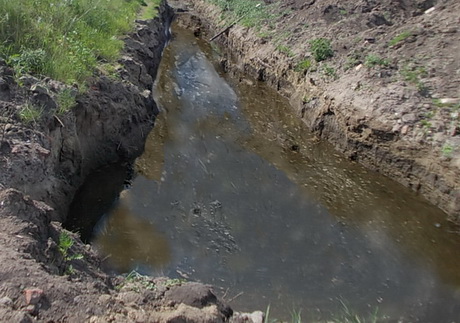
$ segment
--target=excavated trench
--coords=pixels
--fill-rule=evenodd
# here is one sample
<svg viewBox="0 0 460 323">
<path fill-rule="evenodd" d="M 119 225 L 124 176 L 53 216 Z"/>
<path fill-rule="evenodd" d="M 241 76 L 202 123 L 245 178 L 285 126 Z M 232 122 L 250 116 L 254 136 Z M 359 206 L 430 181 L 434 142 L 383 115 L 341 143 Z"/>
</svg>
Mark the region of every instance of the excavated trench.
<svg viewBox="0 0 460 323">
<path fill-rule="evenodd" d="M 154 275 L 160 274 L 213 284 L 234 308 L 241 310 L 265 309 L 269 305 L 273 317 L 288 318 L 292 310 L 301 311 L 304 318 L 324 319 L 339 315 L 344 304 L 364 316 L 378 308 L 380 314 L 405 321 L 451 321 L 460 317 L 460 260 L 458 256 L 460 237 L 450 232 L 445 214 L 402 186 L 341 157 L 326 143 L 317 141 L 293 113 L 286 100 L 262 83 L 242 77 L 238 80 L 224 75 L 217 63 L 217 55 L 207 43 L 195 37 L 192 32 L 174 26 L 173 39 L 165 51 L 154 91 L 161 112 L 147 140 L 144 153 L 134 164 L 134 174 L 123 165 L 111 165 L 91 175 L 74 200 L 69 212 L 67 227 L 78 231 L 101 252 L 107 270 L 120 273 L 133 270 Z"/>
</svg>

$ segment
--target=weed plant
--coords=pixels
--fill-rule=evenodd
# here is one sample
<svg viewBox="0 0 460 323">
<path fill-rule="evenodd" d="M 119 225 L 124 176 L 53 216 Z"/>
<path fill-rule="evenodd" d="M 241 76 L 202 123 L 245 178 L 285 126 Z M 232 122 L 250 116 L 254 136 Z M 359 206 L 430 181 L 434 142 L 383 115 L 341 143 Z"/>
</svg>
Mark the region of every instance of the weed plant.
<svg viewBox="0 0 460 323">
<path fill-rule="evenodd" d="M 333 51 L 330 40 L 323 38 L 318 38 L 310 41 L 310 50 L 313 56 L 317 62 L 323 61 L 333 56 Z"/>
<path fill-rule="evenodd" d="M 99 61 L 111 62 L 117 59 L 124 43 L 118 37 L 131 29 L 143 0 L 23 0 L 19 1 L 5 0 L 0 0 L 0 56 L 13 66 L 19 75 L 26 73 L 45 75 L 69 83 L 75 82 L 80 83 L 85 81 L 92 73 Z"/>
<path fill-rule="evenodd" d="M 444 156 L 449 158 L 453 156 L 452 155 L 454 151 L 454 147 L 451 145 L 447 143 L 445 143 L 442 148 L 441 151 L 443 155 Z"/>
<path fill-rule="evenodd" d="M 412 84 L 415 85 L 420 93 L 424 93 L 428 91 L 428 89 L 426 85 L 421 81 L 421 78 L 426 77 L 428 73 L 427 73 L 426 69 L 422 66 L 413 66 L 405 65 L 400 71 L 401 76 L 403 76 L 404 80 L 407 81 Z"/>
<path fill-rule="evenodd" d="M 141 274 L 135 270 L 132 270 L 126 277 L 125 279 L 126 283 L 137 283 L 145 289 L 154 290 L 156 287 L 154 283 L 151 278 L 152 277 L 145 276 Z M 136 287 L 132 287 L 138 292 L 141 291 Z M 120 286 L 120 288 L 124 286 L 126 284 L 124 284 Z"/>
<path fill-rule="evenodd" d="M 326 64 L 324 64 L 322 68 L 325 75 L 326 75 L 333 78 L 333 79 L 337 79 L 337 74 L 334 68 Z"/>
<path fill-rule="evenodd" d="M 81 254 L 70 254 L 70 250 L 73 245 L 74 245 L 74 241 L 70 235 L 66 232 L 64 231 L 60 233 L 59 239 L 59 243 L 58 248 L 63 257 L 64 261 L 65 270 L 63 271 L 67 274 L 72 274 L 74 271 L 72 264 L 68 263 L 73 260 L 83 259 L 83 255 Z"/>
</svg>

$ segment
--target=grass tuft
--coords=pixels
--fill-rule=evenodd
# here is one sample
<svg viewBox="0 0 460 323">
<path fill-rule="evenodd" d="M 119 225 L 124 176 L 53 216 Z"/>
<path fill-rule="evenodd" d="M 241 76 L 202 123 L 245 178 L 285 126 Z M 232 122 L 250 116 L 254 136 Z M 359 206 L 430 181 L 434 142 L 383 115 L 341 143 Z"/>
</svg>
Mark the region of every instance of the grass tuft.
<svg viewBox="0 0 460 323">
<path fill-rule="evenodd" d="M 313 56 L 317 62 L 323 61 L 333 56 L 333 51 L 330 40 L 323 38 L 318 38 L 310 41 L 310 49 Z"/>
<path fill-rule="evenodd" d="M 289 57 L 291 57 L 295 56 L 295 55 L 291 48 L 285 45 L 281 45 L 281 44 L 276 47 L 276 48 L 278 51 L 284 54 Z"/>
<path fill-rule="evenodd" d="M 389 61 L 378 56 L 376 55 L 370 54 L 366 56 L 364 65 L 365 64 L 368 67 L 383 66 L 387 66 L 390 64 Z"/>
<path fill-rule="evenodd" d="M 405 79 L 404 80 L 416 86 L 419 92 L 423 94 L 427 92 L 429 88 L 425 85 L 421 79 L 427 76 L 429 74 L 428 73 L 425 67 L 421 66 L 413 66 L 405 65 L 400 71 L 401 76 Z"/>
<path fill-rule="evenodd" d="M 392 47 L 393 46 L 403 41 L 412 35 L 413 34 L 409 31 L 405 31 L 395 37 L 389 41 L 388 46 Z"/>
<path fill-rule="evenodd" d="M 303 72 L 307 71 L 311 68 L 312 64 L 311 60 L 309 59 L 304 59 L 295 66 L 295 70 L 298 72 Z"/>
<path fill-rule="evenodd" d="M 26 103 L 24 107 L 21 108 L 19 112 L 19 116 L 20 120 L 26 124 L 34 124 L 38 122 L 41 117 L 43 113 L 43 108 L 34 106 L 34 105 L 30 103 Z"/>
<path fill-rule="evenodd" d="M 71 88 L 66 88 L 62 90 L 57 94 L 56 100 L 58 104 L 58 114 L 63 114 L 67 112 L 73 108 L 76 104 L 76 100 L 74 90 L 73 92 Z"/>
<path fill-rule="evenodd" d="M 454 151 L 454 147 L 451 145 L 447 143 L 445 143 L 441 149 L 443 156 L 451 158 Z"/>
</svg>

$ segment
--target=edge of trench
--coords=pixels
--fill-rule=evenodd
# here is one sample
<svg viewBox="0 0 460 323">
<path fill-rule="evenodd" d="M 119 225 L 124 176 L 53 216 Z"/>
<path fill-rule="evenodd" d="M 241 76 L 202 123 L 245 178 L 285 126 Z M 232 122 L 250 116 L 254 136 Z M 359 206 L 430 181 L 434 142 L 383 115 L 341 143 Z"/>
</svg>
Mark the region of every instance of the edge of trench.
<svg viewBox="0 0 460 323">
<path fill-rule="evenodd" d="M 139 21 L 135 32 L 125 39 L 125 54 L 120 61 L 122 82 L 117 82 L 103 76 L 94 80 L 89 93 L 79 98 L 73 112 L 58 119 L 50 116 L 37 128 L 24 131 L 25 138 L 2 137 L 0 153 L 2 170 L 0 192 L 0 221 L 3 229 L 0 233 L 0 246 L 3 251 L 0 257 L 0 270 L 2 277 L 0 292 L 4 306 L 0 307 L 0 317 L 7 321 L 31 322 L 36 319 L 44 321 L 88 321 L 95 322 L 137 320 L 166 322 L 185 314 L 199 322 L 217 322 L 227 320 L 232 314 L 232 310 L 216 298 L 209 287 L 194 283 L 177 286 L 167 279 L 142 277 L 129 282 L 103 273 L 100 269 L 101 258 L 75 235 L 71 235 L 74 243 L 69 252 L 82 255 L 84 259 L 72 261 L 74 273 L 62 276 L 71 261 L 64 258 L 59 248 L 59 239 L 63 231 L 61 224 L 75 192 L 88 174 L 101 166 L 121 160 L 130 160 L 142 152 L 144 140 L 152 126 L 157 107 L 150 93 L 166 39 L 166 33 L 173 13 L 167 2 L 162 0 L 159 18 L 149 22 Z M 359 139 L 342 142 L 346 132 L 339 132 L 333 129 L 343 129 L 340 118 L 333 112 L 339 109 L 328 95 L 322 95 L 322 103 L 313 115 L 302 115 L 316 133 L 336 144 L 339 149 L 351 152 L 364 147 Z M 268 84 L 296 98 L 296 93 L 288 79 L 267 74 Z M 12 80 L 8 92 L 23 102 L 37 93 L 19 88 Z M 239 63 L 246 73 L 256 76 L 260 73 L 261 66 L 247 62 Z M 377 161 L 370 157 L 374 151 L 363 151 L 371 167 Z M 228 37 L 221 44 L 234 53 L 243 50 L 229 47 Z M 48 93 L 42 93 L 42 99 L 52 105 L 54 100 Z M 47 85 L 61 87 L 56 81 L 46 80 Z M 300 99 L 292 103 L 295 109 L 301 109 Z M 160 287 L 155 291 L 148 289 L 151 283 Z M 198 299 L 202 308 L 194 306 Z M 114 286 L 122 286 L 118 291 Z"/>
<path fill-rule="evenodd" d="M 164 47 L 167 43 L 170 23 L 174 13 L 166 1 L 161 0 L 158 18 L 149 21 L 137 20 L 135 31 L 125 37 L 125 45 L 118 72 L 122 80 L 115 80 L 100 73 L 91 80 L 89 89 L 85 94 L 77 96 L 77 106 L 63 115 L 45 114 L 39 123 L 30 128 L 11 118 L 2 128 L 0 151 L 0 222 L 2 229 L 0 233 L 0 297 L 1 301 L 0 314 L 2 321 L 19 322 L 45 321 L 68 322 L 146 321 L 169 322 L 185 317 L 192 322 L 220 322 L 228 319 L 234 312 L 214 295 L 210 286 L 197 283 L 185 283 L 162 277 L 155 278 L 133 274 L 127 277 L 110 275 L 100 270 L 102 261 L 92 247 L 83 243 L 77 235 L 62 228 L 68 208 L 76 192 L 88 174 L 105 165 L 117 162 L 130 162 L 142 152 L 145 140 L 153 125 L 158 109 L 151 92 Z M 12 110 L 33 99 L 51 111 L 57 108 L 55 93 L 65 88 L 65 84 L 49 79 L 27 78 L 25 86 L 19 86 L 12 77 L 6 77 L 8 84 L 0 89 L 1 104 Z M 11 75 L 12 71 L 7 65 L 0 63 L 2 75 Z M 62 239 L 67 239 L 71 242 L 64 247 Z"/>
<path fill-rule="evenodd" d="M 419 143 L 404 141 L 401 134 L 392 131 L 392 120 L 375 120 L 367 118 L 359 118 L 359 108 L 343 102 L 332 93 L 328 92 L 324 84 L 318 84 L 307 77 L 301 77 L 301 73 L 294 70 L 286 56 L 275 50 L 270 41 L 261 41 L 253 29 L 235 24 L 224 30 L 219 23 L 219 9 L 208 1 L 202 0 L 189 0 L 185 1 L 169 0 L 170 5 L 179 13 L 177 18 L 183 27 L 194 30 L 195 34 L 210 39 L 213 35 L 213 41 L 221 50 L 221 64 L 227 72 L 237 76 L 243 74 L 267 84 L 289 100 L 294 112 L 317 137 L 328 141 L 341 153 L 371 170 L 381 173 L 417 193 L 445 212 L 447 219 L 455 224 L 460 226 L 460 177 L 454 175 L 459 171 L 453 166 L 446 166 L 443 161 L 432 154 L 432 149 Z M 270 52 L 269 59 L 255 57 L 256 53 L 266 53 Z M 310 102 L 305 102 L 304 96 L 316 98 Z"/>
</svg>

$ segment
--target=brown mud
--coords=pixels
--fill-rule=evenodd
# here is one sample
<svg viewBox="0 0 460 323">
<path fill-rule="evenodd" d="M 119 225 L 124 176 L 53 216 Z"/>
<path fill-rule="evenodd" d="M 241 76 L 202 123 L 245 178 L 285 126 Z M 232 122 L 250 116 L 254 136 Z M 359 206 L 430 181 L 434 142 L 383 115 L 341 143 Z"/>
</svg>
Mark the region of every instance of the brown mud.
<svg viewBox="0 0 460 323">
<path fill-rule="evenodd" d="M 460 80 L 460 33 L 458 29 L 460 4 L 454 0 L 405 2 L 393 1 L 316 1 L 290 0 L 272 8 L 273 18 L 269 25 L 250 29 L 236 24 L 216 39 L 224 57 L 221 63 L 228 71 L 237 75 L 242 72 L 268 84 L 289 99 L 297 114 L 317 136 L 327 140 L 351 159 L 387 176 L 412 189 L 446 212 L 453 222 L 460 223 L 460 133 L 458 112 Z M 191 0 L 184 2 L 170 1 L 184 13 L 180 19 L 184 26 L 209 39 L 230 23 L 221 19 L 222 11 L 205 0 Z M 334 56 L 325 62 L 315 63 L 310 53 L 309 41 L 318 37 L 331 39 Z M 310 60 L 312 67 L 299 71 L 298 66 L 303 60 Z M 376 57 L 385 60 L 374 64 L 370 60 Z M 398 37 L 403 39 L 393 44 Z"/>
<path fill-rule="evenodd" d="M 147 322 L 174 322 L 186 320 L 192 322 L 217 322 L 225 320 L 232 315 L 232 310 L 215 297 L 210 286 L 194 283 L 186 283 L 165 278 L 149 278 L 134 273 L 128 277 L 110 276 L 101 270 L 101 260 L 89 245 L 85 245 L 76 234 L 68 233 L 73 241 L 72 245 L 63 251 L 60 239 L 65 231 L 61 226 L 73 197 L 87 175 L 99 167 L 113 163 L 130 162 L 142 152 L 145 140 L 153 125 L 158 109 L 153 99 L 151 92 L 163 49 L 167 41 L 169 24 L 174 13 L 164 0 L 159 9 L 159 17 L 149 21 L 137 21 L 136 30 L 126 37 L 124 52 L 114 76 L 99 70 L 90 82 L 89 89 L 77 95 L 76 106 L 67 112 L 60 113 L 56 95 L 66 87 L 75 93 L 80 91 L 50 79 L 26 76 L 16 81 L 13 70 L 0 61 L 0 223 L 2 228 L 0 237 L 0 322 Z M 43 107 L 40 117 L 28 123 L 20 120 L 19 111 L 28 104 Z"/>
</svg>

